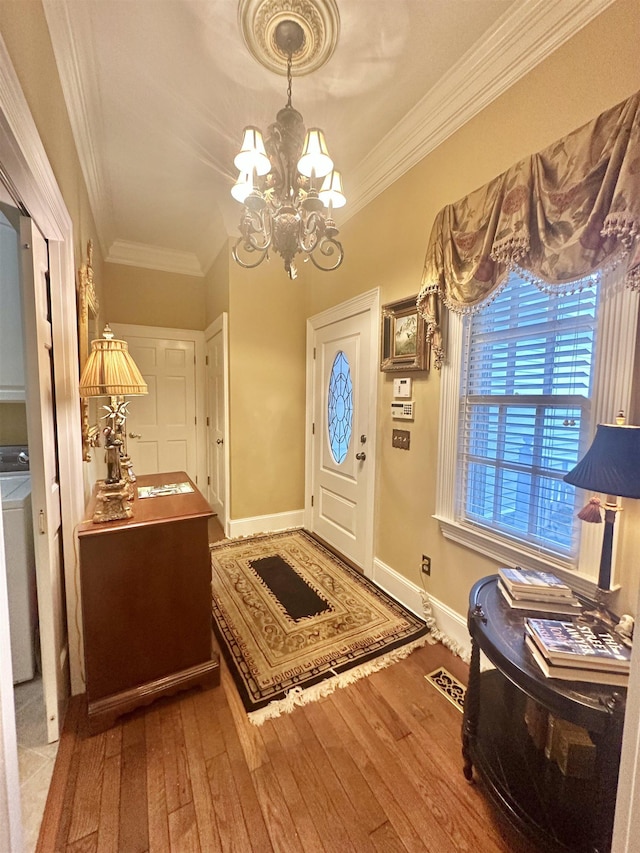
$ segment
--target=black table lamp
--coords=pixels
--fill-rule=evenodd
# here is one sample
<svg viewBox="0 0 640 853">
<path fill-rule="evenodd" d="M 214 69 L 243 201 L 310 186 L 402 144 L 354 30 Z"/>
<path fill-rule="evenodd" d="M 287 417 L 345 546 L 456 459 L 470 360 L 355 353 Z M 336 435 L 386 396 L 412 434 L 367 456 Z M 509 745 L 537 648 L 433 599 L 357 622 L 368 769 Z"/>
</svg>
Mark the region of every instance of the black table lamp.
<svg viewBox="0 0 640 853">
<path fill-rule="evenodd" d="M 614 524 L 618 508 L 617 497 L 640 498 L 640 426 L 623 425 L 624 418 L 620 414 L 617 424 L 599 424 L 591 446 L 583 458 L 563 479 L 568 483 L 583 489 L 607 495 L 604 507 L 604 531 L 598 581 L 598 591 L 607 592 L 611 590 L 611 566 Z M 601 523 L 600 500 L 594 497 L 578 515 L 582 520 Z"/>
</svg>

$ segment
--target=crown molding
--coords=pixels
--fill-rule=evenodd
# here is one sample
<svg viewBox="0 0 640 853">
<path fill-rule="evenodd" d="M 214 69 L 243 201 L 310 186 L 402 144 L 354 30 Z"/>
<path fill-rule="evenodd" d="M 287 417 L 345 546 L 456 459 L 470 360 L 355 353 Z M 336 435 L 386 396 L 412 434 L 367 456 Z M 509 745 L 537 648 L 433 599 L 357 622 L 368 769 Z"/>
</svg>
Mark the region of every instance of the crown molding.
<svg viewBox="0 0 640 853">
<path fill-rule="evenodd" d="M 471 49 L 373 149 L 352 175 L 348 209 L 344 218 L 348 219 L 364 207 L 478 113 L 531 70 L 616 0 L 521 0 L 499 19 L 492 31 L 485 34 L 481 44 Z"/>
<path fill-rule="evenodd" d="M 101 96 L 95 64 L 92 33 L 89 15 L 89 4 L 76 4 L 73 8 L 73 24 L 71 20 L 68 4 L 53 0 L 42 0 L 75 144 L 103 254 L 111 241 L 114 229 L 110 185 L 107 178 L 108 170 L 103 158 L 103 147 L 99 138 L 100 114 L 90 105 L 100 103 Z"/>
<path fill-rule="evenodd" d="M 118 239 L 113 242 L 109 248 L 105 258 L 106 262 L 114 263 L 198 277 L 203 277 L 204 273 L 196 254 L 168 249 L 161 247 Z"/>
</svg>

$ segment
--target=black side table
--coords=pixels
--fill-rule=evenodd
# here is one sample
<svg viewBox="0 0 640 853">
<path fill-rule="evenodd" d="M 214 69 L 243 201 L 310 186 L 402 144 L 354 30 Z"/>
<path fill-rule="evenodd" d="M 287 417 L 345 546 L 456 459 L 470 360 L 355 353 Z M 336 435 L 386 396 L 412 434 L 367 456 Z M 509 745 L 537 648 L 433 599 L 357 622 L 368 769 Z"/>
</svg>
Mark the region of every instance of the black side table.
<svg viewBox="0 0 640 853">
<path fill-rule="evenodd" d="M 475 768 L 493 802 L 516 830 L 527 836 L 545 850 L 555 852 L 603 853 L 610 851 L 627 689 L 584 683 L 547 679 L 539 669 L 524 643 L 524 616 L 536 614 L 511 609 L 498 591 L 496 575 L 477 581 L 470 593 L 468 624 L 472 645 L 469 681 L 464 708 L 462 743 L 465 777 L 471 781 Z M 593 776 L 587 779 L 564 776 L 555 762 L 546 758 L 544 750 L 535 745 L 527 730 L 524 713 L 528 696 L 552 714 L 587 729 L 596 747 L 596 764 Z M 480 672 L 480 650 L 496 668 Z"/>
</svg>

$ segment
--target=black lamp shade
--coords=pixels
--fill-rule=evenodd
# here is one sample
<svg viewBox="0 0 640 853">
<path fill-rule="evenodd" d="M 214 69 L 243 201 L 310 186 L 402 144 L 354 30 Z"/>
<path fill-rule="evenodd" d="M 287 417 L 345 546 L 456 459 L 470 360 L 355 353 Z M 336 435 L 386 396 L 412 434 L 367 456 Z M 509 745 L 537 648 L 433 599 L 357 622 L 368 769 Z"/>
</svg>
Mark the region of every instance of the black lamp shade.
<svg viewBox="0 0 640 853">
<path fill-rule="evenodd" d="M 563 479 L 568 483 L 586 490 L 627 498 L 640 498 L 640 426 L 599 424 L 591 446 L 583 458 Z"/>
</svg>

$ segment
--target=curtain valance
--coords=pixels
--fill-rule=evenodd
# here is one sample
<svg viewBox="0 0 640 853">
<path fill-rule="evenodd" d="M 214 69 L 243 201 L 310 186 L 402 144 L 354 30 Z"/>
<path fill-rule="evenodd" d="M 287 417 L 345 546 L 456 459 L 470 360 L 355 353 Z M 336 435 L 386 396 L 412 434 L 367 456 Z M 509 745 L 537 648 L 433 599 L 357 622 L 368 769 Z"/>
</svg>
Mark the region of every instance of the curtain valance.
<svg viewBox="0 0 640 853">
<path fill-rule="evenodd" d="M 459 313 L 475 310 L 495 297 L 512 269 L 518 269 L 526 278 L 545 288 L 574 287 L 593 272 L 626 261 L 626 285 L 640 291 L 640 92 L 540 152 L 522 160 L 489 183 L 440 211 L 435 220 L 427 249 L 421 287 L 417 302 L 420 313 L 424 316 L 436 366 L 441 366 L 443 354 L 439 322 L 440 303 Z"/>
</svg>

